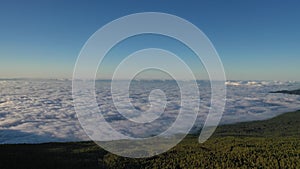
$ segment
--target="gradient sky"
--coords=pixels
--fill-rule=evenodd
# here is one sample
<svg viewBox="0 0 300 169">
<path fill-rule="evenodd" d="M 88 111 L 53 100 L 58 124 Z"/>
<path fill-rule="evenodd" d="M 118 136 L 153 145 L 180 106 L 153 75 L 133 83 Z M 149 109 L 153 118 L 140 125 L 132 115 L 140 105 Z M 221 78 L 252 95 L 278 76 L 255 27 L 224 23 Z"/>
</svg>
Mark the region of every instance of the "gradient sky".
<svg viewBox="0 0 300 169">
<path fill-rule="evenodd" d="M 157 0 L 89 1 L 76 1 L 46 0 L 26 1 L 2 0 L 0 6 L 0 78 L 18 78 L 22 77 L 35 78 L 71 78 L 76 59 L 82 47 L 86 41 L 94 32 L 107 23 L 122 16 L 139 12 L 163 12 L 179 16 L 193 23 L 203 31 L 213 43 L 224 65 L 226 73 L 228 79 L 253 80 L 300 80 L 299 72 L 300 64 L 300 2 L 289 0 L 285 1 L 273 0 L 263 1 L 259 0 L 245 1 L 235 0 L 221 1 L 207 1 Z M 155 43 L 155 37 L 148 41 Z M 111 59 L 115 63 L 118 59 Z M 132 43 L 134 47 L 138 43 Z"/>
</svg>

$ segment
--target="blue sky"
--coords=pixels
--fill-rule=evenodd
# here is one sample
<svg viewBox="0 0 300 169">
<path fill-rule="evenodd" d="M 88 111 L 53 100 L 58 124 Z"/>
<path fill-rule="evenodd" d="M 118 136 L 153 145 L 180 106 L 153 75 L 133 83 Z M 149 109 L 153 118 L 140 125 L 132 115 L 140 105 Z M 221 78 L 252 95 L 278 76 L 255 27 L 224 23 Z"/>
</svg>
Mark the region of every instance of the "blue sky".
<svg viewBox="0 0 300 169">
<path fill-rule="evenodd" d="M 238 79 L 245 80 L 249 79 L 266 80 L 300 80 L 299 72 L 300 62 L 300 2 L 290 0 L 284 1 L 275 0 L 271 1 L 241 1 L 237 0 L 221 1 L 203 1 L 153 0 L 95 1 L 45 1 L 26 1 L 2 0 L 0 7 L 0 78 L 16 78 L 20 77 L 41 78 L 71 78 L 76 59 L 82 47 L 86 41 L 94 32 L 107 23 L 122 16 L 139 12 L 164 12 L 179 16 L 191 22 L 200 28 L 212 42 L 217 50 L 223 62 L 228 79 Z M 154 45 L 156 38 L 143 37 Z M 105 66 L 115 63 L 118 59 L 111 57 L 112 62 L 107 62 Z M 133 49 L 137 42 L 131 42 Z M 201 65 L 198 70 L 202 70 Z M 197 66 L 192 68 L 197 69 Z"/>
</svg>

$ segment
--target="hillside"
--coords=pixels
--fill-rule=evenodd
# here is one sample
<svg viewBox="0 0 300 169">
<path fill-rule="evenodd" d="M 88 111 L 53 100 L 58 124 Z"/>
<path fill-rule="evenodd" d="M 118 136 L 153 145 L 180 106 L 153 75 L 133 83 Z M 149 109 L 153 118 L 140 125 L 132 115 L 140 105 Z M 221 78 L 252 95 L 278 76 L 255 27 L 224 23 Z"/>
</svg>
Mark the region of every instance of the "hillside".
<svg viewBox="0 0 300 169">
<path fill-rule="evenodd" d="M 218 127 L 215 133 L 214 134 L 215 137 L 224 136 L 250 137 L 266 137 L 270 138 L 283 137 L 295 137 L 300 138 L 300 111 L 295 112 L 282 114 L 278 116 L 271 119 L 259 121 L 248 122 L 236 123 L 238 124 L 225 125 Z"/>
<path fill-rule="evenodd" d="M 289 94 L 300 95 L 300 89 L 296 90 L 285 90 L 270 92 L 273 93 L 278 93 Z"/>
<path fill-rule="evenodd" d="M 197 143 L 197 136 L 189 135 L 177 146 L 165 153 L 151 158 L 141 159 L 132 159 L 120 157 L 109 153 L 99 147 L 92 142 L 60 143 L 33 144 L 5 145 L 0 145 L 0 169 L 15 168 L 28 168 L 32 169 L 39 168 L 53 168 L 57 169 L 62 168 L 71 169 L 84 168 L 88 169 L 97 168 L 300 168 L 300 111 L 280 115 L 272 119 L 261 121 L 238 123 L 238 124 L 219 126 L 213 137 L 203 144 Z"/>
</svg>

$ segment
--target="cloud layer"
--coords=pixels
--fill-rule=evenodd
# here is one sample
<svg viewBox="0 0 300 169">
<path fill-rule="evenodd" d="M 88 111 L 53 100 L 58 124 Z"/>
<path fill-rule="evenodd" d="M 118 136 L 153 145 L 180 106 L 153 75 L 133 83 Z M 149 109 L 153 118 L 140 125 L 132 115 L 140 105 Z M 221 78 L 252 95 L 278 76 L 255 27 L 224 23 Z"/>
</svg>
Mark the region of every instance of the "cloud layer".
<svg viewBox="0 0 300 169">
<path fill-rule="evenodd" d="M 31 143 L 55 141 L 68 141 L 87 140 L 89 139 L 78 122 L 75 111 L 73 106 L 71 81 L 49 80 L 0 80 L 0 143 Z M 300 97 L 295 95 L 291 95 L 276 93 L 269 93 L 270 91 L 299 89 L 300 84 L 297 82 L 257 81 L 227 81 L 227 102 L 221 123 L 230 123 L 253 120 L 260 120 L 273 117 L 281 113 L 299 109 Z M 141 81 L 137 83 L 133 83 L 130 88 L 130 101 L 137 110 L 146 111 L 151 106 L 148 97 L 150 92 L 154 89 L 159 89 L 164 92 L 167 100 L 166 109 L 159 118 L 149 123 L 141 124 L 128 120 L 117 111 L 112 101 L 110 91 L 110 83 L 107 81 L 96 81 L 96 89 L 97 99 L 101 112 L 114 129 L 130 136 L 145 137 L 152 135 L 156 135 L 166 130 L 175 120 L 180 108 L 180 92 L 176 83 L 169 81 Z M 209 109 L 210 103 L 210 89 L 209 82 L 205 81 L 199 81 L 200 96 L 201 100 L 199 114 L 194 130 L 202 126 Z M 140 118 L 141 114 L 128 111 L 127 114 L 133 118 Z M 160 104 L 161 100 L 151 98 L 152 104 Z"/>
</svg>

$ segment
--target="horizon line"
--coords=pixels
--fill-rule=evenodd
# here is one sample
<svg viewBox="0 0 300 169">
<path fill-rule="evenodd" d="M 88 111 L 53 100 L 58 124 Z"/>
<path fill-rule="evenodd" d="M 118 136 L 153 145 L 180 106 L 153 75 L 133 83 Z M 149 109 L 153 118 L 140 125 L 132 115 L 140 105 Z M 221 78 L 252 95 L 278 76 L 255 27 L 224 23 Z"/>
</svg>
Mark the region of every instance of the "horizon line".
<svg viewBox="0 0 300 169">
<path fill-rule="evenodd" d="M 86 80 L 105 81 L 112 81 L 112 79 L 101 78 L 91 79 L 85 78 L 87 79 L 81 78 L 83 79 L 64 78 L 50 78 L 32 77 L 26 77 L 8 78 L 1 78 L 0 76 L 0 80 L 52 80 L 63 81 L 82 80 Z M 160 81 L 188 81 L 195 80 L 193 79 L 177 79 L 179 80 L 173 79 L 158 79 L 154 78 L 152 79 L 148 78 L 142 79 L 129 79 L 123 78 L 125 79 L 116 79 L 114 80 L 123 81 L 129 81 L 127 80 L 136 81 L 151 81 L 155 80 Z M 272 81 L 293 82 L 300 82 L 300 80 L 284 80 L 262 79 L 227 79 L 225 80 L 226 82 L 231 81 Z M 202 79 L 195 79 L 197 81 L 220 81 L 220 80 Z"/>
</svg>

